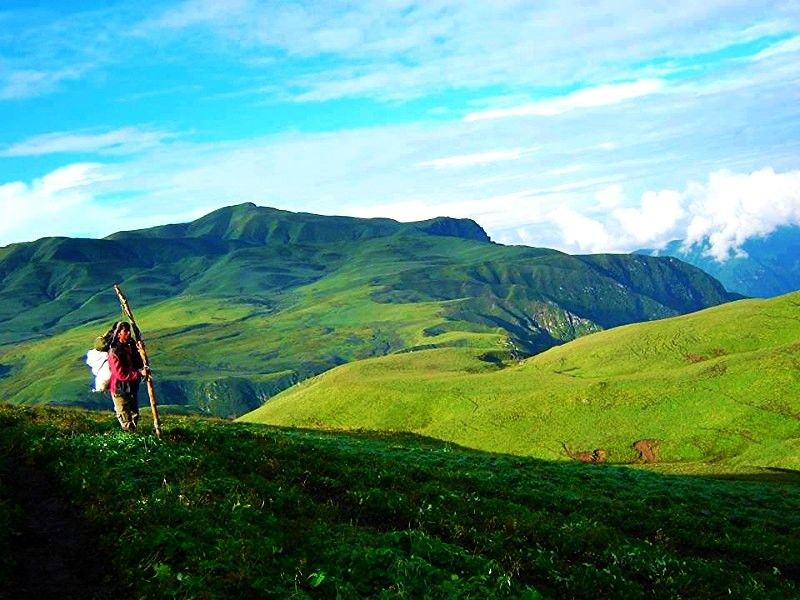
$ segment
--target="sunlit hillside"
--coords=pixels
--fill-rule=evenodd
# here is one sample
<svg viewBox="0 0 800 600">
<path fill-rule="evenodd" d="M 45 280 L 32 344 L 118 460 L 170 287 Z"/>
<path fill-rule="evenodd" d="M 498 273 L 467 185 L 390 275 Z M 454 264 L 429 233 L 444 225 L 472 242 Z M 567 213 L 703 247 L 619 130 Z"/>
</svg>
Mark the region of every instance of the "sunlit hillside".
<svg viewBox="0 0 800 600">
<path fill-rule="evenodd" d="M 800 468 L 800 292 L 769 300 L 745 300 L 662 321 L 631 325 L 589 335 L 524 361 L 496 360 L 492 353 L 466 348 L 447 348 L 382 357 L 346 365 L 291 388 L 241 420 L 252 422 L 340 429 L 364 429 L 414 432 L 486 450 L 549 458 L 566 458 L 561 442 L 579 450 L 607 449 L 610 462 L 630 462 L 637 456 L 630 444 L 639 439 L 659 440 L 661 461 L 675 470 L 711 465 L 718 470 L 734 470 L 751 466 Z"/>
</svg>

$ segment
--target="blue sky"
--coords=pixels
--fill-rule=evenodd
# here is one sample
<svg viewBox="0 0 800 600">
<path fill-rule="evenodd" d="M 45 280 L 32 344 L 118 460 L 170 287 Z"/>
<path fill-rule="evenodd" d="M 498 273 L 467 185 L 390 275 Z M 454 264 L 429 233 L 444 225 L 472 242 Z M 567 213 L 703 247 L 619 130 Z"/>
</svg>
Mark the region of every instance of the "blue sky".
<svg viewBox="0 0 800 600">
<path fill-rule="evenodd" d="M 800 5 L 796 1 L 544 2 L 503 0 L 488 2 L 382 0 L 366 3 L 241 0 L 164 2 L 80 2 L 3 0 L 0 13 L 0 245 L 52 235 L 99 237 L 119 230 L 190 220 L 218 207 L 248 201 L 295 211 L 415 220 L 441 215 L 474 218 L 500 243 L 555 247 L 572 252 L 624 251 L 662 245 L 672 239 L 711 240 L 711 253 L 721 260 L 736 253 L 745 240 L 800 221 Z"/>
</svg>

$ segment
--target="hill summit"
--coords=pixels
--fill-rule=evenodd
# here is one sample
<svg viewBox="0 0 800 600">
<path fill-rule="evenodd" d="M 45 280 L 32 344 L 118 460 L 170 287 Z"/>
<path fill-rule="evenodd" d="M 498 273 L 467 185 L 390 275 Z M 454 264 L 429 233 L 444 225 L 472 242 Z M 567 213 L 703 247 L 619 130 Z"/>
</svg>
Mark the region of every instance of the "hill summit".
<svg viewBox="0 0 800 600">
<path fill-rule="evenodd" d="M 365 219 L 339 216 L 326 216 L 307 213 L 296 213 L 248 203 L 244 203 L 216 210 L 190 223 L 168 225 L 134 231 L 113 234 L 106 239 L 125 240 L 149 238 L 171 239 L 178 238 L 198 238 L 221 241 L 236 241 L 257 244 L 309 244 L 314 245 L 356 241 L 407 233 L 421 232 L 426 234 L 448 236 L 486 242 L 491 241 L 485 231 L 473 220 L 441 217 L 419 222 L 404 223 L 384 218 Z"/>
</svg>

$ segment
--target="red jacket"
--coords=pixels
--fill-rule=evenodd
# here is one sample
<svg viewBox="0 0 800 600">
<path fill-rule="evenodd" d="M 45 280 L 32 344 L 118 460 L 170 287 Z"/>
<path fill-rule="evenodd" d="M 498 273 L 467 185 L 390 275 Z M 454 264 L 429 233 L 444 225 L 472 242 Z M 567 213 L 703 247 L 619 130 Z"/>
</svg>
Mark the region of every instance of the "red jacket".
<svg viewBox="0 0 800 600">
<path fill-rule="evenodd" d="M 125 344 L 119 344 L 109 351 L 108 359 L 111 375 L 109 388 L 112 394 L 116 392 L 116 384 L 118 381 L 129 382 L 138 382 L 141 378 L 140 369 L 144 367 L 138 350 L 133 342 Z"/>
</svg>

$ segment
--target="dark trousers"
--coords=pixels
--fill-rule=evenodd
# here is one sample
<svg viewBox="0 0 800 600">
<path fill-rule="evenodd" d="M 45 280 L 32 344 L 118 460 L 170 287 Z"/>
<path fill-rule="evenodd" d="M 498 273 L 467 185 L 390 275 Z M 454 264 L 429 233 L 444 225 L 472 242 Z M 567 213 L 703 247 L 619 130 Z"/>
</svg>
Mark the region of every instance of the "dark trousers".
<svg viewBox="0 0 800 600">
<path fill-rule="evenodd" d="M 139 417 L 138 401 L 137 397 L 138 395 L 139 381 L 134 382 L 117 382 L 117 390 L 112 390 L 112 398 L 114 405 L 116 417 L 124 431 L 134 432 L 136 429 Z"/>
</svg>

